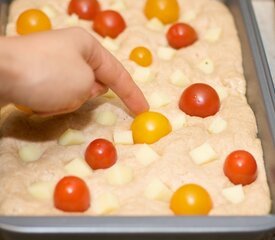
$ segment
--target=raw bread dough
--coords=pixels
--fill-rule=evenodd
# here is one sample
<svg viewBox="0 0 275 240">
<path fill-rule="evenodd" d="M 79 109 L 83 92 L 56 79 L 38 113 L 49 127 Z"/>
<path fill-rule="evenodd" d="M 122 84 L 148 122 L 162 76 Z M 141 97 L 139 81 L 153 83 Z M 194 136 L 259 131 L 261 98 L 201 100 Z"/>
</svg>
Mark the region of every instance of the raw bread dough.
<svg viewBox="0 0 275 240">
<path fill-rule="evenodd" d="M 252 215 L 267 214 L 270 209 L 270 197 L 265 172 L 261 143 L 257 136 L 257 128 L 254 115 L 245 97 L 246 85 L 243 73 L 240 43 L 232 17 L 226 7 L 218 1 L 204 0 L 180 0 L 182 18 L 195 28 L 200 40 L 190 47 L 179 50 L 171 61 L 160 60 L 157 55 L 158 46 L 167 46 L 165 35 L 168 26 L 161 32 L 149 30 L 146 26 L 147 20 L 143 13 L 144 0 L 135 1 L 125 0 L 127 8 L 121 12 L 127 23 L 127 29 L 116 40 L 120 47 L 114 54 L 132 75 L 138 66 L 127 59 L 132 49 L 138 46 L 148 47 L 152 52 L 154 59 L 151 69 L 156 75 L 152 81 L 144 83 L 137 82 L 147 98 L 155 91 L 167 94 L 172 99 L 168 105 L 155 109 L 171 118 L 178 113 L 178 101 L 183 89 L 170 83 L 169 77 L 177 70 L 182 70 L 191 83 L 204 82 L 223 92 L 220 111 L 214 116 L 203 119 L 195 117 L 186 116 L 186 125 L 150 146 L 161 156 L 159 160 L 146 167 L 136 161 L 133 153 L 138 149 L 139 145 L 117 145 L 118 162 L 131 167 L 134 172 L 134 179 L 129 183 L 120 187 L 110 185 L 104 176 L 104 170 L 94 171 L 92 175 L 84 179 L 91 190 L 92 205 L 102 193 L 110 192 L 117 196 L 121 205 L 119 209 L 111 214 L 118 215 L 172 215 L 169 203 L 145 199 L 144 193 L 146 187 L 156 176 L 174 191 L 182 185 L 190 182 L 199 184 L 208 190 L 213 200 L 214 206 L 209 215 Z M 41 201 L 34 198 L 27 191 L 28 186 L 38 181 L 57 181 L 66 175 L 64 165 L 74 158 L 83 156 L 86 146 L 95 138 L 105 138 L 111 140 L 114 129 L 129 130 L 133 118 L 118 98 L 100 97 L 84 105 L 78 112 L 47 119 L 40 119 L 34 116 L 29 117 L 11 106 L 1 114 L 0 171 L 0 213 L 4 215 L 61 215 L 68 214 L 55 209 L 51 200 Z M 233 186 L 223 174 L 223 162 L 228 154 L 237 149 L 244 149 L 253 154 L 258 164 L 258 179 L 252 184 L 244 187 L 245 199 L 242 203 L 236 204 L 229 203 L 222 195 L 222 188 Z M 66 10 L 69 0 L 15 0 L 11 7 L 7 35 L 16 35 L 15 23 L 19 14 L 26 9 L 49 7 L 56 13 L 51 19 L 54 28 L 69 27 Z M 206 142 L 210 143 L 218 156 L 217 160 L 201 166 L 195 165 L 188 152 Z M 82 130 L 87 140 L 83 145 L 66 147 L 57 144 L 58 137 L 68 128 Z M 30 143 L 38 145 L 45 151 L 39 161 L 28 163 L 21 162 L 17 150 L 22 146 Z M 119 116 L 114 127 L 102 126 L 95 122 L 96 113 L 105 110 L 110 110 Z M 206 129 L 217 115 L 227 121 L 227 127 L 222 133 L 212 134 Z M 199 70 L 198 65 L 205 59 L 212 59 L 214 67 L 213 73 L 206 74 Z M 206 41 L 204 37 L 209 29 L 221 29 L 220 38 L 215 42 Z M 91 22 L 79 21 L 78 25 L 88 30 L 102 42 L 101 37 L 91 31 Z M 109 8 L 114 1 L 110 0 L 101 0 L 103 9 Z M 95 215 L 92 207 L 83 215 Z"/>
</svg>

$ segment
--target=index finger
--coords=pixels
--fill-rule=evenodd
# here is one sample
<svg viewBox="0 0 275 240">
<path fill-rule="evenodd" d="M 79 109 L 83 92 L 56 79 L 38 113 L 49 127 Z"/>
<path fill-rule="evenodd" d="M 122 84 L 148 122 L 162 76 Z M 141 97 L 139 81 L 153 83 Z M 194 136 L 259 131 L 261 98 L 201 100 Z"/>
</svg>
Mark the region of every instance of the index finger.
<svg viewBox="0 0 275 240">
<path fill-rule="evenodd" d="M 118 60 L 110 53 L 95 39 L 94 39 L 90 48 L 88 59 L 88 63 L 90 64 L 94 71 L 96 79 L 110 88 L 118 95 L 125 104 L 134 114 L 138 114 L 143 112 L 148 111 L 149 107 L 148 103 L 145 98 L 142 92 L 132 79 L 130 75 Z"/>
</svg>

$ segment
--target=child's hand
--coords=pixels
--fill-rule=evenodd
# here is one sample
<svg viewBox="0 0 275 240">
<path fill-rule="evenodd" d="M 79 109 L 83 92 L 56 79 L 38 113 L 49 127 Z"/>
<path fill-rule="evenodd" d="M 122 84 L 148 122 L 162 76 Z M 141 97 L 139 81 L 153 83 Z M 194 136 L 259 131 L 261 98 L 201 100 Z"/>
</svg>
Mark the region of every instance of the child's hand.
<svg viewBox="0 0 275 240">
<path fill-rule="evenodd" d="M 59 30 L 34 34 L 21 37 L 12 37 L 1 39 L 5 42 L 6 50 L 12 53 L 10 59 L 7 59 L 11 66 L 8 66 L 12 72 L 10 78 L 14 78 L 8 84 L 5 90 L 5 99 L 16 104 L 28 106 L 35 112 L 42 115 L 50 115 L 64 113 L 73 111 L 77 109 L 89 99 L 105 93 L 109 87 L 118 95 L 132 112 L 137 114 L 148 110 L 148 104 L 140 90 L 133 81 L 129 74 L 117 60 L 94 39 L 91 35 L 81 28 L 73 28 L 69 29 Z"/>
</svg>

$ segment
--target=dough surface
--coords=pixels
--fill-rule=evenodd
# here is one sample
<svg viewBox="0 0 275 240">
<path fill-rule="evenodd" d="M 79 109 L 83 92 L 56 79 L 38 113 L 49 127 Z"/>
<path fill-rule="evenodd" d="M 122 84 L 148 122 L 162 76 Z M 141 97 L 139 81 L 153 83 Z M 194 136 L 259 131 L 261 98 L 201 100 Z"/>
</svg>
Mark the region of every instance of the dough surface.
<svg viewBox="0 0 275 240">
<path fill-rule="evenodd" d="M 161 156 L 159 160 L 146 167 L 137 162 L 133 153 L 138 150 L 139 145 L 117 145 L 118 162 L 133 168 L 134 178 L 130 183 L 119 187 L 110 185 L 105 177 L 104 170 L 97 170 L 84 179 L 88 185 L 91 193 L 93 205 L 102 193 L 110 192 L 119 198 L 120 208 L 110 214 L 117 215 L 172 215 L 169 203 L 146 199 L 144 191 L 149 182 L 157 176 L 164 183 L 173 191 L 182 185 L 188 183 L 196 183 L 204 187 L 210 193 L 214 206 L 209 215 L 256 215 L 267 214 L 270 210 L 270 197 L 265 172 L 261 143 L 257 136 L 257 129 L 255 117 L 245 97 L 246 87 L 242 65 L 241 48 L 232 16 L 226 7 L 218 1 L 204 0 L 179 0 L 181 8 L 181 17 L 196 29 L 199 39 L 194 45 L 178 51 L 172 60 L 165 61 L 158 58 L 157 51 L 160 46 L 167 46 L 165 35 L 168 25 L 162 32 L 152 31 L 146 27 L 147 20 L 143 13 L 144 0 L 124 0 L 127 8 L 120 12 L 125 19 L 128 27 L 116 40 L 120 47 L 114 54 L 132 75 L 138 66 L 127 59 L 132 49 L 138 46 L 145 46 L 151 50 L 154 60 L 151 69 L 155 74 L 155 78 L 147 83 L 137 82 L 148 99 L 154 92 L 166 94 L 171 99 L 168 105 L 153 109 L 171 118 L 179 113 L 178 102 L 183 89 L 170 83 L 170 76 L 177 70 L 182 70 L 192 84 L 200 82 L 209 84 L 222 94 L 220 111 L 214 116 L 203 119 L 186 115 L 186 124 L 150 146 Z M 55 209 L 52 200 L 44 201 L 35 199 L 27 190 L 30 185 L 39 181 L 57 181 L 67 175 L 64 166 L 74 158 L 83 157 L 87 145 L 96 138 L 103 138 L 113 141 L 113 130 L 129 130 L 133 118 L 118 98 L 107 98 L 103 96 L 89 102 L 76 112 L 62 116 L 40 120 L 36 115 L 30 117 L 11 106 L 2 110 L 0 124 L 0 185 L 0 215 L 63 215 L 68 214 Z M 223 164 L 227 154 L 239 149 L 245 149 L 255 156 L 258 167 L 258 176 L 256 182 L 244 187 L 245 200 L 238 204 L 231 204 L 222 195 L 222 189 L 233 186 L 223 173 Z M 15 23 L 19 14 L 26 9 L 49 7 L 56 13 L 51 19 L 54 29 L 69 27 L 67 10 L 68 0 L 15 0 L 11 6 L 7 35 L 16 35 Z M 188 153 L 205 142 L 209 143 L 218 155 L 218 160 L 200 166 L 195 165 Z M 58 145 L 57 141 L 61 134 L 69 128 L 80 130 L 85 134 L 85 144 L 67 147 Z M 19 159 L 18 150 L 26 144 L 34 144 L 39 146 L 45 151 L 37 162 L 25 163 Z M 109 109 L 118 116 L 115 126 L 107 127 L 96 123 L 95 118 L 98 113 Z M 227 127 L 222 133 L 210 134 L 207 128 L 218 115 L 227 122 Z M 206 74 L 199 70 L 198 65 L 205 59 L 212 59 L 214 66 L 213 74 Z M 220 38 L 215 42 L 208 42 L 204 37 L 209 29 L 221 28 Z M 91 31 L 91 22 L 79 21 L 78 25 L 88 30 L 102 42 L 102 38 Z M 115 1 L 101 0 L 102 8 L 107 10 Z M 93 206 L 82 215 L 95 215 Z"/>
</svg>

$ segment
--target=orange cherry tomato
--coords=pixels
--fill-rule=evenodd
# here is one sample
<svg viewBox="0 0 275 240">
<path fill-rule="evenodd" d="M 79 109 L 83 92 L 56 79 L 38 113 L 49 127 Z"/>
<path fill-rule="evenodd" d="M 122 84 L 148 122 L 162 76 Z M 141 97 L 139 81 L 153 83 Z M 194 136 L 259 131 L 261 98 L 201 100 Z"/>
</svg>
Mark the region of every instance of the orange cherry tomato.
<svg viewBox="0 0 275 240">
<path fill-rule="evenodd" d="M 21 111 L 27 114 L 32 114 L 33 113 L 32 109 L 29 108 L 25 106 L 19 105 L 15 105 L 16 108 Z"/>
<path fill-rule="evenodd" d="M 180 109 L 187 114 L 191 116 L 195 116 L 204 118 L 210 116 L 214 115 L 219 111 L 220 105 L 220 100 L 218 95 L 216 91 L 210 86 L 206 84 L 199 83 L 191 85 L 183 91 L 179 104 Z"/>
<path fill-rule="evenodd" d="M 89 20 L 93 20 L 95 17 L 100 11 L 100 5 L 98 1 L 96 0 L 71 0 L 68 7 L 68 12 L 71 16 L 71 14 L 75 14 L 79 16 L 80 19 Z"/>
<path fill-rule="evenodd" d="M 148 49 L 144 47 L 137 47 L 132 50 L 132 51 L 129 58 L 133 61 L 137 63 L 137 64 L 141 66 L 146 67 L 151 65 L 153 60 L 152 59 L 152 55 L 149 49 Z"/>
<path fill-rule="evenodd" d="M 24 35 L 32 33 L 50 30 L 52 28 L 50 20 L 46 14 L 40 10 L 36 9 L 30 9 L 25 11 L 21 14 L 17 20 L 16 26 L 17 30 L 17 34 Z"/>
<path fill-rule="evenodd" d="M 249 152 L 242 150 L 237 150 L 228 155 L 225 161 L 224 166 L 224 174 L 228 177 L 231 182 L 237 185 L 238 184 L 246 185 L 250 184 L 256 180 L 257 176 L 257 164 L 254 157 Z"/>
<path fill-rule="evenodd" d="M 179 188 L 173 195 L 170 202 L 170 208 L 174 213 L 176 215 L 208 215 L 213 206 L 211 198 L 208 192 L 202 187 L 196 184 L 188 184 Z"/>
<path fill-rule="evenodd" d="M 177 0 L 147 0 L 145 5 L 144 12 L 146 16 L 148 19 L 157 18 L 163 23 L 165 24 L 169 24 L 174 22 L 178 20 L 180 13 L 180 8 Z"/>
<path fill-rule="evenodd" d="M 155 112 L 144 112 L 136 117 L 133 122 L 131 126 L 131 128 L 133 135 L 134 143 L 138 144 L 140 143 L 144 143 L 151 144 L 156 142 L 163 137 L 167 135 L 171 132 L 172 128 L 170 123 L 168 119 L 166 117 L 159 113 Z"/>
<path fill-rule="evenodd" d="M 116 149 L 113 144 L 109 141 L 104 139 L 97 139 L 93 141 L 92 141 L 87 148 L 85 154 L 85 159 L 91 168 L 95 170 L 100 169 L 104 169 L 109 168 L 115 164 L 117 160 L 117 153 Z"/>
<path fill-rule="evenodd" d="M 97 14 L 94 20 L 93 28 L 95 32 L 96 32 L 103 37 L 107 37 L 115 38 L 125 30 L 126 26 L 126 24 L 123 18 L 118 12 L 111 10 L 107 10 L 101 12 Z"/>
<path fill-rule="evenodd" d="M 184 23 L 179 23 L 172 25 L 169 29 L 166 35 L 167 37 L 168 42 L 170 46 L 176 49 L 180 49 L 181 48 L 186 47 L 194 43 L 197 39 L 198 38 L 197 35 L 196 31 L 189 25 Z"/>
<path fill-rule="evenodd" d="M 88 187 L 85 182 L 81 179 L 77 177 L 73 176 L 67 176 L 60 180 L 57 184 L 54 191 L 54 204 L 57 209 L 67 212 L 83 212 L 87 210 L 90 206 L 90 195 Z"/>
</svg>

